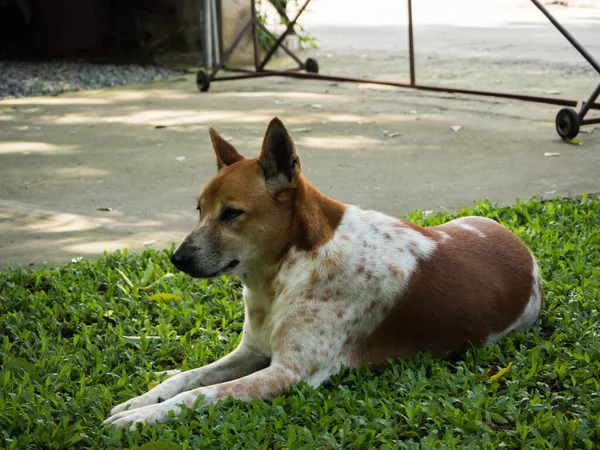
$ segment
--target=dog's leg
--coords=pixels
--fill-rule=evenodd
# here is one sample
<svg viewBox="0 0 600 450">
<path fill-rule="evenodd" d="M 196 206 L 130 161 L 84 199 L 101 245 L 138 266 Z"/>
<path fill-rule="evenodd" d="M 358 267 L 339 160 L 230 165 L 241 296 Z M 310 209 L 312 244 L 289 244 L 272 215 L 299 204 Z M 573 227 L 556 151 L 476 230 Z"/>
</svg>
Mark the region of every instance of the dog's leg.
<svg viewBox="0 0 600 450">
<path fill-rule="evenodd" d="M 130 425 L 130 429 L 135 429 L 136 423 L 146 422 L 150 423 L 163 422 L 169 418 L 169 411 L 173 412 L 174 416 L 180 416 L 182 408 L 181 404 L 191 409 L 195 406 L 199 396 L 204 396 L 201 406 L 230 397 L 246 401 L 257 399 L 268 399 L 276 397 L 282 390 L 306 378 L 308 374 L 307 370 L 302 370 L 296 365 L 285 365 L 281 363 L 277 363 L 257 372 L 235 380 L 215 385 L 197 388 L 189 391 L 183 392 L 160 404 L 155 404 L 136 409 L 121 412 L 107 419 L 103 424 L 108 425 L 112 424 L 120 428 Z"/>
<path fill-rule="evenodd" d="M 207 386 L 224 382 L 242 377 L 267 367 L 269 363 L 269 358 L 253 347 L 242 343 L 234 351 L 223 358 L 206 366 L 180 373 L 166 380 L 148 392 L 118 405 L 111 410 L 109 417 L 128 408 L 130 410 L 163 402 L 182 392 L 187 391 L 200 385 Z"/>
</svg>

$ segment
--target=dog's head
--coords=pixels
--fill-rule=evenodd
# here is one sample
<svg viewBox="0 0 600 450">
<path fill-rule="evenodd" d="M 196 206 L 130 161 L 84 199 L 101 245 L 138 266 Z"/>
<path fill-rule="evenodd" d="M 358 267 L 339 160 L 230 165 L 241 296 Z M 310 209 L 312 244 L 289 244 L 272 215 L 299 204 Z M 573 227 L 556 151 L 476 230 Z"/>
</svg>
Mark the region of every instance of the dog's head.
<svg viewBox="0 0 600 450">
<path fill-rule="evenodd" d="M 260 156 L 255 159 L 246 159 L 211 127 L 210 134 L 217 161 L 218 173 L 204 188 L 198 200 L 199 222 L 195 229 L 186 236 L 172 255 L 171 261 L 179 269 L 193 277 L 208 278 L 224 274 L 244 274 L 265 264 L 276 262 L 288 247 L 294 219 L 294 198 L 301 171 L 301 166 L 292 139 L 281 121 L 277 117 L 270 122 L 265 135 Z"/>
</svg>

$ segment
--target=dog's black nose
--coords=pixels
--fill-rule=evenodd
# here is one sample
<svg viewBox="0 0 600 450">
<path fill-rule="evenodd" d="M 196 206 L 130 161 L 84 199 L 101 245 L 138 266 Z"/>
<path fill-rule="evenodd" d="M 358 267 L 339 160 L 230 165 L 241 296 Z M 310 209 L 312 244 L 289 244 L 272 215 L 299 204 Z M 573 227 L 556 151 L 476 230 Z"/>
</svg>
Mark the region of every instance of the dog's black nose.
<svg viewBox="0 0 600 450">
<path fill-rule="evenodd" d="M 177 252 L 177 251 L 172 254 L 171 259 L 172 264 L 178 269 L 185 272 L 190 268 L 191 258 L 184 252 Z"/>
</svg>

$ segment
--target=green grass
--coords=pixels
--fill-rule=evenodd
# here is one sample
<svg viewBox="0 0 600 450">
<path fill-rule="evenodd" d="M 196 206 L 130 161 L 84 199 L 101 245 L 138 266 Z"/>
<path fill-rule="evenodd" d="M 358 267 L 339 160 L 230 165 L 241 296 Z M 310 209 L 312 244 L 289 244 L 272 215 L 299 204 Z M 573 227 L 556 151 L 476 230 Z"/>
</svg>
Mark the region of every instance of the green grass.
<svg viewBox="0 0 600 450">
<path fill-rule="evenodd" d="M 102 422 L 113 405 L 145 391 L 156 371 L 175 368 L 190 369 L 211 362 L 232 350 L 239 341 L 243 318 L 240 283 L 232 278 L 198 282 L 180 273 L 164 278 L 147 291 L 141 289 L 172 270 L 168 260 L 170 252 L 117 253 L 92 261 L 79 261 L 59 267 L 36 269 L 10 269 L 0 274 L 0 448 L 133 448 L 161 441 L 157 448 L 434 448 L 562 448 L 592 449 L 600 446 L 600 198 L 584 196 L 581 200 L 532 201 L 503 209 L 483 202 L 473 211 L 462 209 L 457 215 L 475 214 L 496 218 L 516 232 L 531 248 L 539 260 L 545 282 L 546 308 L 536 326 L 526 334 L 510 335 L 498 345 L 469 351 L 456 362 L 424 357 L 398 363 L 378 374 L 366 369 L 341 371 L 327 386 L 313 389 L 301 383 L 272 401 L 247 404 L 232 399 L 197 411 L 186 411 L 181 419 L 131 432 L 100 427 Z M 455 216 L 414 214 L 411 219 L 429 225 L 446 221 Z M 148 301 L 148 295 L 167 292 L 182 298 L 168 301 Z M 493 382 L 489 377 L 512 363 L 510 370 Z"/>
</svg>

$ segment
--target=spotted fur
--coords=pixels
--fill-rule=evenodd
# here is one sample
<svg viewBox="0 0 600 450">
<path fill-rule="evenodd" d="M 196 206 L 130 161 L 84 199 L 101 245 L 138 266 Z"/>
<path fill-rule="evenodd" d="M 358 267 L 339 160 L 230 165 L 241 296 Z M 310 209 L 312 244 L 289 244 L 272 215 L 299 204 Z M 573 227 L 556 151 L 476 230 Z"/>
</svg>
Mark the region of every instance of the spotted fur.
<svg viewBox="0 0 600 450">
<path fill-rule="evenodd" d="M 174 254 L 174 261 L 196 276 L 226 267 L 220 273 L 236 273 L 244 283 L 245 320 L 241 343 L 234 352 L 207 366 L 180 373 L 146 393 L 114 408 L 105 423 L 122 427 L 146 421 L 166 421 L 170 410 L 179 415 L 182 406 L 195 407 L 201 395 L 203 405 L 232 396 L 241 400 L 270 399 L 301 379 L 316 388 L 345 366 L 358 367 L 365 362 L 383 368 L 390 358 L 407 357 L 426 350 L 438 355 L 494 342 L 513 330 L 524 331 L 534 323 L 543 307 L 543 289 L 538 265 L 531 253 L 515 235 L 493 220 L 474 217 L 458 219 L 436 227 L 425 228 L 380 213 L 340 204 L 322 195 L 300 175 L 300 165 L 291 139 L 277 118 L 269 125 L 261 159 L 246 160 L 212 130 L 220 175 L 204 189 L 203 208 L 198 228 L 187 236 Z M 224 201 L 233 202 L 249 214 L 237 224 L 219 222 L 218 215 Z M 278 200 L 271 204 L 273 218 L 265 219 L 263 207 L 272 197 Z M 226 262 L 233 257 L 241 260 L 234 268 Z M 247 229 L 254 229 L 255 240 L 245 234 Z M 278 236 L 276 226 L 285 229 L 284 237 Z M 260 214 L 255 220 L 250 212 L 259 210 Z"/>
</svg>

